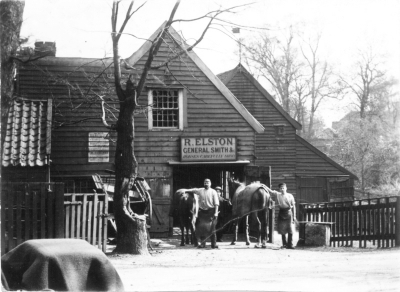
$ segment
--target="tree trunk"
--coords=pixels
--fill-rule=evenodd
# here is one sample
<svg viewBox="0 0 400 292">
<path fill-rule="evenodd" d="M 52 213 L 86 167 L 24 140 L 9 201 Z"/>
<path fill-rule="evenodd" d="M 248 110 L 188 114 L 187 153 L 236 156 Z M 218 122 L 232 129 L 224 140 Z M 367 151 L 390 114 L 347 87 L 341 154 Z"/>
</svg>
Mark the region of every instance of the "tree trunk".
<svg viewBox="0 0 400 292">
<path fill-rule="evenodd" d="M 11 57 L 16 55 L 16 52 L 19 46 L 20 32 L 23 19 L 23 14 L 25 2 L 24 1 L 4 0 L 0 2 L 1 25 L 0 29 L 1 41 L 1 145 L 3 145 L 5 134 L 5 129 L 8 111 L 12 102 L 14 91 L 14 84 L 13 84 L 15 68 L 16 66 L 14 61 Z"/>
<path fill-rule="evenodd" d="M 118 134 L 115 158 L 116 172 L 116 176 L 114 200 L 114 211 L 117 228 L 117 245 L 115 252 L 121 253 L 142 254 L 149 254 L 147 247 L 148 242 L 146 228 L 146 221 L 133 214 L 129 204 L 129 192 L 137 175 L 138 164 L 134 154 L 134 113 L 135 102 L 134 98 L 127 98 L 120 104 L 120 112 L 117 125 L 117 130 Z"/>
</svg>

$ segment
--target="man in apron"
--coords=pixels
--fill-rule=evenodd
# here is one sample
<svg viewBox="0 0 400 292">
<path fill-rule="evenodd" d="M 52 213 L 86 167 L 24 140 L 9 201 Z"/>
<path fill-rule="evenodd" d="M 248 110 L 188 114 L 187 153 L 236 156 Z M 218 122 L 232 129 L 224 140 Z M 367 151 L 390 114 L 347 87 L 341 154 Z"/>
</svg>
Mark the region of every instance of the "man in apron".
<svg viewBox="0 0 400 292">
<path fill-rule="evenodd" d="M 278 233 L 282 235 L 282 248 L 294 249 L 293 242 L 293 234 L 295 230 L 294 222 L 296 214 L 295 201 L 293 195 L 287 192 L 287 187 L 285 183 L 280 183 L 279 186 L 280 192 L 269 190 L 269 192 L 277 196 L 277 202 L 279 206 L 279 211 L 277 223 L 277 229 Z M 286 234 L 288 234 L 288 238 L 286 241 Z"/>
<path fill-rule="evenodd" d="M 211 237 L 211 248 L 218 248 L 216 241 L 215 228 L 218 220 L 219 198 L 217 192 L 211 188 L 211 183 L 210 179 L 204 179 L 204 188 L 194 188 L 186 190 L 190 192 L 195 192 L 199 197 L 199 206 L 198 217 L 196 223 L 196 236 L 198 236 L 198 241 L 201 242 L 197 248 L 205 248 L 205 240 L 209 237 Z"/>
</svg>

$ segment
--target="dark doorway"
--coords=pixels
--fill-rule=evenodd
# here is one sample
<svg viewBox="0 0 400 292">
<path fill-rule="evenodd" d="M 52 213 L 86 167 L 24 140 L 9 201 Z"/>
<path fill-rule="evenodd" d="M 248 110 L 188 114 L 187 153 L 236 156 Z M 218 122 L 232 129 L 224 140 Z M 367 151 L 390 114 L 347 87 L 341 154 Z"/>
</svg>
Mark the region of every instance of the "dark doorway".
<svg viewBox="0 0 400 292">
<path fill-rule="evenodd" d="M 173 192 L 179 189 L 184 188 L 199 188 L 203 187 L 205 178 L 209 178 L 212 183 L 212 187 L 221 186 L 225 191 L 226 180 L 227 176 L 243 176 L 243 166 L 231 165 L 228 164 L 224 165 L 216 165 L 211 164 L 207 165 L 201 165 L 179 166 L 175 166 L 173 172 Z"/>
</svg>

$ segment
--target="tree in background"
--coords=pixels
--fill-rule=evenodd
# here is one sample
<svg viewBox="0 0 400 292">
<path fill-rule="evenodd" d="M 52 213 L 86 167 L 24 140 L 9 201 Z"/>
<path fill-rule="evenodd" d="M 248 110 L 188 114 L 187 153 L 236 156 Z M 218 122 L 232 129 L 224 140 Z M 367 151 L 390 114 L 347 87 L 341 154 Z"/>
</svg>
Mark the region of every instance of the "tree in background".
<svg viewBox="0 0 400 292">
<path fill-rule="evenodd" d="M 359 186 L 363 194 L 372 189 L 384 191 L 390 194 L 398 194 L 400 187 L 400 139 L 398 114 L 400 109 L 399 96 L 393 86 L 398 82 L 390 76 L 384 68 L 384 63 L 378 54 L 374 53 L 372 49 L 368 48 L 360 53 L 355 65 L 356 70 L 348 76 L 341 76 L 341 82 L 346 86 L 348 98 L 352 100 L 351 106 L 353 110 L 336 126 L 337 136 L 329 152 L 331 156 L 344 166 L 358 175 L 360 179 Z"/>
<path fill-rule="evenodd" d="M 309 115 L 307 129 L 304 134 L 305 137 L 310 139 L 315 136 L 315 122 L 317 111 L 321 104 L 323 102 L 330 98 L 337 99 L 342 95 L 343 89 L 336 81 L 336 76 L 334 73 L 332 68 L 326 60 L 322 60 L 319 51 L 319 47 L 321 38 L 321 34 L 318 34 L 315 40 L 304 41 L 301 47 L 302 56 L 305 64 L 302 76 L 302 81 L 299 82 L 303 84 L 302 96 L 303 94 L 303 107 L 308 107 L 308 113 Z M 302 113 L 304 116 L 304 111 Z"/>
<path fill-rule="evenodd" d="M 246 46 L 246 57 L 250 66 L 254 66 L 262 77 L 266 78 L 271 85 L 279 102 L 288 113 L 304 126 L 300 134 L 305 137 L 310 139 L 315 136 L 315 119 L 321 104 L 329 98 L 340 98 L 343 88 L 336 81 L 336 76 L 327 61 L 322 59 L 319 49 L 321 36 L 320 33 L 314 40 L 300 41 L 300 33 L 296 32 L 290 27 L 286 36 L 282 37 L 264 33 L 254 42 Z"/>
<path fill-rule="evenodd" d="M 383 110 L 387 110 L 387 104 L 391 95 L 391 88 L 396 82 L 393 78 L 389 78 L 387 71 L 384 67 L 384 62 L 381 57 L 370 47 L 369 47 L 359 52 L 359 56 L 354 66 L 355 70 L 348 75 L 341 76 L 340 79 L 350 94 L 355 97 L 353 100 L 352 104 L 357 110 L 359 112 L 360 118 L 365 119 L 368 115 L 381 114 Z"/>
<path fill-rule="evenodd" d="M 337 129 L 337 135 L 332 145 L 329 150 L 329 156 L 348 169 L 359 177 L 358 187 L 362 193 L 366 193 L 372 189 L 382 187 L 386 185 L 386 190 L 389 190 L 389 194 L 398 194 L 400 183 L 400 136 L 392 129 L 388 128 L 386 123 L 377 117 L 372 116 L 363 119 L 358 116 L 359 112 L 354 112 L 347 115 L 345 119 Z"/>
<path fill-rule="evenodd" d="M 244 54 L 248 64 L 254 66 L 259 75 L 265 78 L 272 86 L 275 92 L 275 95 L 284 110 L 293 116 L 295 113 L 293 97 L 293 93 L 296 87 L 296 82 L 301 76 L 302 67 L 305 65 L 300 62 L 298 55 L 299 54 L 294 44 L 295 34 L 291 27 L 287 35 L 279 38 L 266 33 L 261 34 L 257 40 L 249 44 L 244 46 L 246 50 Z"/>
</svg>

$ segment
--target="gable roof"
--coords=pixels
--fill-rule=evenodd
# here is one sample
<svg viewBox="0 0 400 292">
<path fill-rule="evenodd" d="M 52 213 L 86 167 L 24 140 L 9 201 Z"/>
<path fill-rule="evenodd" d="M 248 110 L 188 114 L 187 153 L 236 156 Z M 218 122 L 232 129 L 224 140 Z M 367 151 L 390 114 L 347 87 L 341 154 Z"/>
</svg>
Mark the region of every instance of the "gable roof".
<svg viewBox="0 0 400 292">
<path fill-rule="evenodd" d="M 186 51 L 187 56 L 191 59 L 208 78 L 227 100 L 241 115 L 257 133 L 264 133 L 264 128 L 261 124 L 244 106 L 233 94 L 225 85 L 204 63 L 195 53 L 192 49 L 191 51 Z M 133 65 L 137 63 L 147 52 L 160 31 L 164 28 L 166 22 L 164 22 L 153 34 L 142 46 L 139 50 L 135 52 L 132 56 L 124 60 L 129 64 Z M 171 27 L 168 31 L 170 35 L 179 46 L 184 50 L 185 50 L 189 47 L 184 41 L 178 33 Z"/>
<path fill-rule="evenodd" d="M 290 116 L 282 107 L 263 87 L 243 66 L 239 63 L 235 68 L 229 71 L 224 72 L 217 75 L 222 82 L 227 86 L 230 81 L 239 73 L 243 74 L 247 78 L 262 94 L 286 119 L 293 127 L 300 130 L 303 126 Z"/>
<path fill-rule="evenodd" d="M 48 163 L 46 154 L 50 154 L 51 128 L 51 99 L 47 100 L 37 100 L 15 99 L 8 115 L 6 132 L 3 150 L 2 164 L 4 167 L 11 166 L 42 166 Z"/>
<path fill-rule="evenodd" d="M 353 178 L 357 180 L 359 180 L 357 176 L 340 165 L 336 162 L 330 158 L 328 156 L 318 149 L 304 139 L 296 134 L 295 139 L 310 150 L 317 155 L 335 167 L 339 170 Z"/>
</svg>

